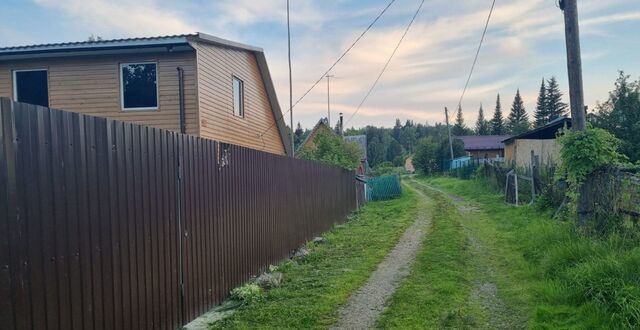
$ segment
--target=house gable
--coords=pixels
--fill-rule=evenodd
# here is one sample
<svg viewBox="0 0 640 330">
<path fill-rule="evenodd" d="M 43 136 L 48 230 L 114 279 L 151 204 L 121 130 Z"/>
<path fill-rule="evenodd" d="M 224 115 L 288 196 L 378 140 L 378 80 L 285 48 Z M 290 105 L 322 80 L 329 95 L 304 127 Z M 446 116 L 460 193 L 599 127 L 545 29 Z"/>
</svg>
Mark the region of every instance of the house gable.
<svg viewBox="0 0 640 330">
<path fill-rule="evenodd" d="M 200 136 L 278 154 L 288 153 L 287 133 L 282 131 L 283 120 L 279 107 L 274 109 L 272 99 L 267 90 L 267 86 L 271 81 L 266 82 L 262 74 L 256 53 L 251 50 L 215 44 L 198 39 L 191 42 L 192 47 L 196 49 L 198 81 L 199 126 Z M 233 78 L 241 80 L 243 84 L 244 96 L 244 116 L 238 116 L 234 114 L 233 85 Z"/>
</svg>

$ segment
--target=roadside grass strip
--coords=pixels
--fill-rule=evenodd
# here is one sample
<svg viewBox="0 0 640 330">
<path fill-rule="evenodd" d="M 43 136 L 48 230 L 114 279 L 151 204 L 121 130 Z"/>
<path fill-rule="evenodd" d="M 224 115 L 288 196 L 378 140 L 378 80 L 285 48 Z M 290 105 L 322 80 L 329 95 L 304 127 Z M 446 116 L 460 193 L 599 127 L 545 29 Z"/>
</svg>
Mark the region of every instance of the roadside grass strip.
<svg viewBox="0 0 640 330">
<path fill-rule="evenodd" d="M 467 222 L 479 238 L 492 243 L 484 244 L 494 251 L 493 261 L 498 270 L 497 282 L 502 298 L 516 316 L 523 315 L 527 321 L 523 326 L 534 329 L 640 329 L 640 241 L 638 233 L 629 231 L 608 235 L 604 237 L 591 237 L 580 234 L 572 223 L 551 219 L 552 211 L 541 211 L 535 206 L 514 207 L 503 202 L 503 195 L 491 190 L 486 182 L 480 179 L 468 181 L 450 178 L 437 178 L 421 181 L 448 193 L 462 197 L 480 207 L 476 220 Z"/>
<path fill-rule="evenodd" d="M 305 259 L 285 261 L 275 268 L 285 276 L 281 286 L 266 291 L 260 299 L 243 305 L 230 317 L 209 325 L 211 329 L 254 329 L 258 328 L 271 329 L 320 329 L 328 328 L 337 321 L 339 307 L 344 304 L 351 294 L 363 285 L 382 260 L 397 243 L 404 231 L 416 220 L 418 195 L 410 189 L 404 189 L 404 195 L 398 199 L 369 203 L 345 222 L 323 235 L 327 242 L 320 244 L 307 243 L 310 253 Z"/>
</svg>

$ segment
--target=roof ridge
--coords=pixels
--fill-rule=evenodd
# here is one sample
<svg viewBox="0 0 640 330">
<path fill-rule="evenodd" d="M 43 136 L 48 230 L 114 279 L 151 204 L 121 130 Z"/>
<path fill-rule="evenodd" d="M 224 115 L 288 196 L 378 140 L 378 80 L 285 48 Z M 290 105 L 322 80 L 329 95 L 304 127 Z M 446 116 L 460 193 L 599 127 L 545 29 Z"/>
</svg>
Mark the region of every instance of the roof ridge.
<svg viewBox="0 0 640 330">
<path fill-rule="evenodd" d="M 175 38 L 188 37 L 198 36 L 198 33 L 190 33 L 186 34 L 179 34 L 158 36 L 140 37 L 121 38 L 98 40 L 73 41 L 69 42 L 46 43 L 38 44 L 24 45 L 12 46 L 0 47 L 0 51 L 26 49 L 42 47 L 70 46 L 81 45 L 91 45 L 112 43 L 121 42 L 137 41 L 148 40 L 158 40 Z"/>
</svg>

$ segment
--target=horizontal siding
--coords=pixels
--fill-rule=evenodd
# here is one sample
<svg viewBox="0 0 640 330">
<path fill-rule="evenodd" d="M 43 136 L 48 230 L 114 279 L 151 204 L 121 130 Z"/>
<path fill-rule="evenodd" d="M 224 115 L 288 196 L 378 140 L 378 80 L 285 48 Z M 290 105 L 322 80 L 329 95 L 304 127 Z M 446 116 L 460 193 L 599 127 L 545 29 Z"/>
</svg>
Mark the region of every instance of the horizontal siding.
<svg viewBox="0 0 640 330">
<path fill-rule="evenodd" d="M 84 113 L 177 131 L 179 130 L 179 103 L 178 80 L 176 66 L 184 68 L 185 88 L 185 104 L 187 133 L 198 135 L 199 129 L 196 64 L 195 51 L 170 54 L 117 55 L 5 62 L 0 64 L 0 96 L 12 97 L 12 79 L 11 72 L 16 69 L 45 68 L 49 69 L 49 101 L 52 108 Z M 158 62 L 159 102 L 159 111 L 121 111 L 119 63 L 142 62 Z"/>
<path fill-rule="evenodd" d="M 225 142 L 278 154 L 285 154 L 283 142 L 278 131 L 255 55 L 251 52 L 220 47 L 199 43 L 194 45 L 197 51 L 199 100 L 200 114 L 200 128 L 201 136 Z M 241 118 L 234 115 L 233 108 L 233 98 L 232 79 L 233 75 L 244 81 L 245 95 L 245 117 Z M 269 131 L 260 139 L 259 135 L 270 127 Z"/>
</svg>

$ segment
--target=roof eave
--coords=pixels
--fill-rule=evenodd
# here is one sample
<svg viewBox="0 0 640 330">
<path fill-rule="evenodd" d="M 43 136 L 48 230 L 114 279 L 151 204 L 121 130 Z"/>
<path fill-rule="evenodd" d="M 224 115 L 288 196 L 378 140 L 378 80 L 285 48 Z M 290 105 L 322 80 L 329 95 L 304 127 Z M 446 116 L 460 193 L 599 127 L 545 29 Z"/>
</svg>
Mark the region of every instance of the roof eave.
<svg viewBox="0 0 640 330">
<path fill-rule="evenodd" d="M 283 145 L 286 155 L 292 155 L 293 150 L 290 143 L 290 139 L 288 136 L 283 114 L 278 101 L 277 96 L 270 73 L 264 52 L 260 50 L 261 51 L 254 51 L 261 76 L 263 80 L 266 91 L 272 111 Z"/>
</svg>

